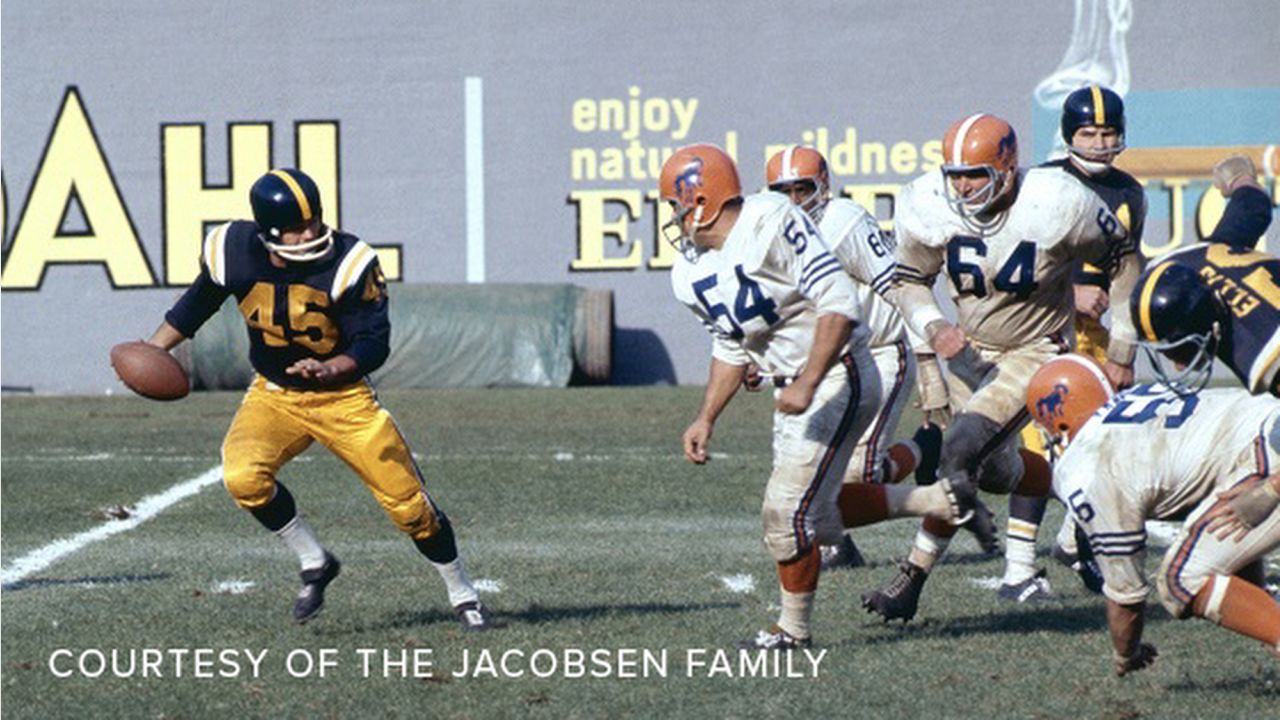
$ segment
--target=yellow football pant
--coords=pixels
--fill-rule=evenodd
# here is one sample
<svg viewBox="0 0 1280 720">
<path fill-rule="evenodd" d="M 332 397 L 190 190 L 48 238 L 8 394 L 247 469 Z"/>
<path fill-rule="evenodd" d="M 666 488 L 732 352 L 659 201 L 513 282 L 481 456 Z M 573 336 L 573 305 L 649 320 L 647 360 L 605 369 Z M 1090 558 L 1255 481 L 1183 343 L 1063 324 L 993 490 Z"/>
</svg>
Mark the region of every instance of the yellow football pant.
<svg viewBox="0 0 1280 720">
<path fill-rule="evenodd" d="M 304 391 L 282 388 L 258 376 L 249 388 L 224 440 L 222 450 L 225 486 L 233 499 L 241 507 L 249 511 L 267 504 L 275 494 L 276 474 L 282 466 L 318 440 L 356 472 L 395 524 L 416 540 L 431 537 L 440 527 L 436 508 L 427 493 L 410 450 L 389 412 L 380 405 L 367 381 L 332 390 Z"/>
<path fill-rule="evenodd" d="M 1075 351 L 1094 358 L 1101 364 L 1106 364 L 1106 349 L 1109 342 L 1109 331 L 1100 322 L 1086 316 L 1077 314 L 1075 318 Z M 1030 450 L 1044 457 L 1048 458 L 1043 435 L 1034 422 L 1026 426 L 1021 433 L 1023 445 Z"/>
</svg>

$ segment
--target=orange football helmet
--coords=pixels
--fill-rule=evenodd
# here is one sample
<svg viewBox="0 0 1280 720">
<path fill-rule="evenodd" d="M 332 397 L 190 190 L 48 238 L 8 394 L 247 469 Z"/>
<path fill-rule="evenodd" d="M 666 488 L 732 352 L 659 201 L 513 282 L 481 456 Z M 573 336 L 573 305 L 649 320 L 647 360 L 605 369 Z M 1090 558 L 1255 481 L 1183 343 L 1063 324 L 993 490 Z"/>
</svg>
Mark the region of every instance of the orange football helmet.
<svg viewBox="0 0 1280 720">
<path fill-rule="evenodd" d="M 683 253 L 693 246 L 696 231 L 714 223 L 727 203 L 742 196 L 741 185 L 735 163 L 722 149 L 710 144 L 695 144 L 679 148 L 664 164 L 660 175 L 659 190 L 661 199 L 671 204 L 673 212 L 672 219 L 661 227 L 664 238 Z"/>
<path fill-rule="evenodd" d="M 1031 416 L 1055 441 L 1065 445 L 1097 410 L 1108 402 L 1114 395 L 1111 385 L 1096 362 L 1092 358 L 1076 353 L 1072 353 L 1054 358 L 1044 365 L 1033 375 L 1027 390 L 1026 409 Z"/>
<path fill-rule="evenodd" d="M 1015 187 L 1018 167 L 1017 139 L 1013 128 L 1005 121 L 993 115 L 978 113 L 954 123 L 947 130 L 943 140 L 944 161 L 942 165 L 948 201 L 953 210 L 968 221 L 988 210 Z M 964 183 L 963 178 L 979 175 L 985 175 L 987 182 L 975 189 L 962 192 L 956 185 Z"/>
<path fill-rule="evenodd" d="M 770 190 L 790 195 L 797 204 L 816 220 L 820 220 L 823 212 L 830 199 L 830 177 L 826 160 L 820 152 L 811 148 L 794 145 L 773 155 L 768 161 L 766 167 L 767 184 Z M 812 191 L 807 195 L 797 200 L 791 189 L 803 185 L 812 185 Z"/>
</svg>

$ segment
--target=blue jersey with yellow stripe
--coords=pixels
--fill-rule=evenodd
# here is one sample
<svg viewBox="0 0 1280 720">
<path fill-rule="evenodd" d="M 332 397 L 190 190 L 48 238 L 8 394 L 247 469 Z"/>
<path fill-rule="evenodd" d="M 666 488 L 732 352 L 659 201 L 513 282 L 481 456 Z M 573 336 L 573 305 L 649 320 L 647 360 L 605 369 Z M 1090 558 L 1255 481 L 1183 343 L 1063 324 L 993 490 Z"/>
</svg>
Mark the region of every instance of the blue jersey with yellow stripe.
<svg viewBox="0 0 1280 720">
<path fill-rule="evenodd" d="M 1141 183 L 1127 173 L 1115 168 L 1097 175 L 1090 175 L 1079 168 L 1067 158 L 1044 162 L 1040 167 L 1056 167 L 1073 176 L 1099 196 L 1126 229 L 1136 245 L 1141 242 L 1145 223 L 1146 209 L 1145 193 Z M 1110 283 L 1107 274 L 1101 269 L 1083 262 L 1075 271 L 1072 281 L 1078 285 L 1095 285 L 1108 290 Z"/>
<path fill-rule="evenodd" d="M 1167 254 L 1152 262 L 1152 266 L 1169 261 L 1192 268 L 1219 294 L 1229 311 L 1228 321 L 1223 323 L 1222 336 L 1217 349 L 1217 357 L 1232 370 L 1250 392 L 1260 394 L 1268 392 L 1280 396 L 1280 271 L 1280 258 L 1262 252 L 1238 250 L 1221 243 L 1199 243 Z M 1144 328 L 1142 316 L 1134 319 L 1140 335 L 1150 335 L 1149 328 Z"/>
<path fill-rule="evenodd" d="M 259 238 L 255 223 L 235 220 L 211 230 L 203 246 L 200 276 L 166 315 L 166 321 L 185 336 L 190 338 L 219 308 L 228 296 L 234 296 L 246 323 L 251 345 L 250 362 L 258 373 L 280 386 L 306 388 L 314 383 L 285 373 L 285 369 L 304 357 L 324 360 L 342 354 L 353 358 L 364 375 L 381 366 L 389 353 L 390 330 L 385 282 L 374 249 L 355 236 L 335 230 L 333 247 L 328 255 L 312 262 L 289 262 L 278 268 Z"/>
</svg>

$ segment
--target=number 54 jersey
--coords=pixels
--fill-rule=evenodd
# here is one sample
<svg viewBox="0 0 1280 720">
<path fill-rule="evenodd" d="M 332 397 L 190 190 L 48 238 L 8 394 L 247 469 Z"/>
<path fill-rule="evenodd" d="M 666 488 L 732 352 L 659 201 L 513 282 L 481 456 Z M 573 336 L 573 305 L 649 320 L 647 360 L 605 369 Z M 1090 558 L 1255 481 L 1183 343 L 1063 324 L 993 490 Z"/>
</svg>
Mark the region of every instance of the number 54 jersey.
<svg viewBox="0 0 1280 720">
<path fill-rule="evenodd" d="M 1124 605 L 1145 599 L 1149 588 L 1143 568 L 1146 541 L 1145 520 L 1180 518 L 1194 509 L 1192 520 L 1230 488 L 1243 481 L 1254 481 L 1275 471 L 1280 463 L 1280 399 L 1268 395 L 1252 396 L 1241 388 L 1218 388 L 1181 396 L 1159 384 L 1137 386 L 1118 395 L 1083 426 L 1053 467 L 1053 490 L 1068 506 L 1089 538 L 1106 580 L 1105 595 Z"/>
<path fill-rule="evenodd" d="M 764 192 L 745 197 L 738 219 L 721 248 L 699 250 L 688 256 L 678 256 L 671 274 L 674 296 L 700 318 L 713 337 L 713 357 L 734 366 L 755 362 L 766 373 L 785 376 L 800 374 L 808 357 L 818 316 L 838 313 L 856 321 L 850 344 L 866 344 L 867 335 L 854 300 L 855 290 L 840 261 L 828 248 L 811 219 L 780 193 Z"/>
</svg>

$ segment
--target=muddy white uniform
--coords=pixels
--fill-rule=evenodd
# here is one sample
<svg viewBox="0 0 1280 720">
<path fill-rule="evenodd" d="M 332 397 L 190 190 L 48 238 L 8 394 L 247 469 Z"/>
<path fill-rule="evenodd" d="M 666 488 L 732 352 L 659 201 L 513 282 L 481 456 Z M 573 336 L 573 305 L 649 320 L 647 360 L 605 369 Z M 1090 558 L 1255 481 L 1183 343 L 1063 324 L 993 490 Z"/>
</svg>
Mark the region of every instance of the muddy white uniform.
<svg viewBox="0 0 1280 720">
<path fill-rule="evenodd" d="M 928 173 L 908 184 L 898 196 L 897 240 L 897 273 L 892 295 L 912 329 L 924 338 L 930 322 L 945 319 L 931 288 L 939 273 L 947 275 L 960 326 L 973 349 L 948 362 L 948 383 L 952 411 L 976 414 L 991 421 L 984 437 L 959 437 L 949 432 L 943 454 L 945 475 L 948 457 L 964 457 L 984 490 L 1008 493 L 1022 472 L 1015 434 L 1028 420 L 1023 403 L 1030 378 L 1045 361 L 1069 349 L 1074 305 L 1072 272 L 1080 259 L 1101 267 L 1111 275 L 1116 297 L 1128 297 L 1142 267 L 1131 240 L 1102 199 L 1077 180 L 1055 169 L 1021 170 L 1016 199 L 993 226 L 977 229 L 949 207 L 942 172 Z M 1136 335 L 1123 302 L 1112 307 L 1113 329 L 1108 357 L 1125 364 L 1133 362 Z M 948 450 L 964 446 L 964 453 Z"/>
<path fill-rule="evenodd" d="M 1067 503 L 1080 527 L 1087 533 L 1105 579 L 1104 594 L 1119 604 L 1143 602 L 1150 588 L 1144 571 L 1147 519 L 1187 518 L 1180 534 L 1166 553 L 1157 581 L 1161 601 L 1174 616 L 1183 616 L 1192 600 L 1213 574 L 1228 575 L 1280 546 L 1280 511 L 1249 532 L 1240 542 L 1222 541 L 1203 530 L 1210 520 L 1205 514 L 1223 502 L 1220 492 L 1248 490 L 1280 467 L 1280 398 L 1250 395 L 1240 388 L 1211 389 L 1181 397 L 1160 385 L 1141 385 L 1121 394 L 1087 421 L 1054 467 L 1054 491 Z"/>
<path fill-rule="evenodd" d="M 678 257 L 671 274 L 674 295 L 701 319 L 713 336 L 712 357 L 737 367 L 752 362 L 777 379 L 799 375 L 809 356 L 818 317 L 827 314 L 841 314 L 856 322 L 846 351 L 819 384 L 810 407 L 798 416 L 774 412 L 773 465 L 762 510 L 766 546 L 777 561 L 784 562 L 803 554 L 813 542 L 834 543 L 840 534 L 825 538 L 836 514 L 835 501 L 854 446 L 875 415 L 880 383 L 867 348 L 867 334 L 854 301 L 854 285 L 809 219 L 782 194 L 765 192 L 745 197 L 739 217 L 721 248 Z"/>
<path fill-rule="evenodd" d="M 822 236 L 845 270 L 854 280 L 855 301 L 869 332 L 869 346 L 880 377 L 879 410 L 874 420 L 859 440 L 845 476 L 845 482 L 883 482 L 888 449 L 899 421 L 909 399 L 917 371 L 915 354 L 908 343 L 905 323 L 897 309 L 885 296 L 892 285 L 895 268 L 893 241 L 882 232 L 877 222 L 861 205 L 847 198 L 834 198 L 827 203 L 818 224 Z"/>
</svg>

